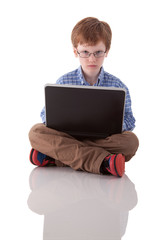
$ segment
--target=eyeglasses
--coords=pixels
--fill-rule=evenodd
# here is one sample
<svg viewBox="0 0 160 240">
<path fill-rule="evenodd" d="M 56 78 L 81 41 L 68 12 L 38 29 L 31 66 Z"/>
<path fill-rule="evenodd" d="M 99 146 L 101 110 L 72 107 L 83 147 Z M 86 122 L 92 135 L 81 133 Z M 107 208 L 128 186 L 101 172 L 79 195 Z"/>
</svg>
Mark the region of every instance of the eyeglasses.
<svg viewBox="0 0 160 240">
<path fill-rule="evenodd" d="M 80 52 L 77 51 L 77 52 L 81 58 L 88 58 L 92 55 L 90 54 L 93 54 L 95 58 L 99 58 L 104 56 L 106 52 L 105 50 L 105 52 L 101 51 L 97 51 L 93 53 L 89 53 L 88 51 L 84 51 Z"/>
</svg>

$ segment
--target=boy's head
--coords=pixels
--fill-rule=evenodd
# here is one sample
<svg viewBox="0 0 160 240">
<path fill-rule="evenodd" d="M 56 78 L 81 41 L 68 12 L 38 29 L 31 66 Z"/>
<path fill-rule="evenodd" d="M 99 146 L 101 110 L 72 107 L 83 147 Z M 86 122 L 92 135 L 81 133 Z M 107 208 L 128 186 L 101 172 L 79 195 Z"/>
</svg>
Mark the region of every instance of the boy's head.
<svg viewBox="0 0 160 240">
<path fill-rule="evenodd" d="M 73 46 L 75 57 L 78 57 L 81 65 L 84 76 L 87 82 L 88 82 L 92 85 L 97 81 L 97 77 L 103 64 L 105 57 L 107 57 L 109 49 L 110 49 L 112 33 L 110 28 L 108 24 L 104 22 L 100 21 L 96 18 L 90 17 L 83 19 L 75 25 L 74 29 L 73 27 L 71 38 Z"/>
<path fill-rule="evenodd" d="M 78 22 L 75 26 L 72 31 L 71 37 L 72 43 L 74 48 L 77 48 L 78 44 L 83 45 L 81 44 L 86 44 L 90 46 L 96 45 L 96 44 L 101 41 L 104 43 L 107 52 L 109 51 L 111 44 L 112 33 L 110 27 L 106 22 L 100 21 L 96 18 L 92 17 L 87 17 Z"/>
</svg>

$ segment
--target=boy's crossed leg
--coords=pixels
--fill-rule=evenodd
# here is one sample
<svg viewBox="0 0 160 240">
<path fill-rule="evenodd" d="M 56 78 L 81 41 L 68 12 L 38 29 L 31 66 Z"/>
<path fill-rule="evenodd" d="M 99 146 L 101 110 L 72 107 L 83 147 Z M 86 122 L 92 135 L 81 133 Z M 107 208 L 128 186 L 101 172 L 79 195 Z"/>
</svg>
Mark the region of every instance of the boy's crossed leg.
<svg viewBox="0 0 160 240">
<path fill-rule="evenodd" d="M 45 158 L 46 163 L 50 163 L 57 166 L 69 166 L 75 170 L 81 170 L 85 171 L 99 174 L 101 173 L 110 172 L 114 175 L 118 176 L 122 176 L 124 172 L 124 160 L 129 161 L 136 151 L 138 147 L 138 140 L 136 136 L 131 132 L 126 132 L 119 134 L 113 135 L 105 139 L 99 139 L 93 140 L 85 139 L 80 141 L 69 135 L 65 133 L 57 131 L 53 129 L 48 128 L 43 124 L 37 124 L 33 126 L 29 133 L 29 137 L 31 144 L 32 148 L 38 150 L 35 152 L 31 150 L 32 156 L 39 154 L 40 159 Z M 43 166 L 44 161 L 41 165 Z"/>
</svg>

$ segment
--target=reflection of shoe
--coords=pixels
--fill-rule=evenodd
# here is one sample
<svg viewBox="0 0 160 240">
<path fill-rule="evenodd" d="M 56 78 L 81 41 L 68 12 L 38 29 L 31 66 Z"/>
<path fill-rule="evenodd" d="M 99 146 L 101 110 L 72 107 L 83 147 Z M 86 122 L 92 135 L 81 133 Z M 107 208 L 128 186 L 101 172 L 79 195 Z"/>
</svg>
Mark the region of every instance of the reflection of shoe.
<svg viewBox="0 0 160 240">
<path fill-rule="evenodd" d="M 124 173 L 125 169 L 125 157 L 121 154 L 112 154 L 108 156 L 104 159 L 103 164 L 103 170 L 106 171 L 110 172 L 113 175 L 120 177 L 122 177 Z"/>
<path fill-rule="evenodd" d="M 32 148 L 30 154 L 29 158 L 30 158 L 31 163 L 35 165 L 40 166 L 52 165 L 55 166 L 53 165 L 57 166 L 55 164 L 55 160 L 52 158 Z"/>
</svg>

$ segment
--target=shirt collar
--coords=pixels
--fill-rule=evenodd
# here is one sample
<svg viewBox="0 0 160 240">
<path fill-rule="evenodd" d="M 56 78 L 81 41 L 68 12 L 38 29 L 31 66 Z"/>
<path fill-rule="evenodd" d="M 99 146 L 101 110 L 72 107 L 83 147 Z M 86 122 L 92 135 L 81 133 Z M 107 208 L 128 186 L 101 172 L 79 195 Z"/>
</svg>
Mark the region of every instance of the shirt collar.
<svg viewBox="0 0 160 240">
<path fill-rule="evenodd" d="M 78 75 L 82 85 L 89 85 L 89 83 L 85 80 L 82 70 L 81 65 L 78 69 Z M 103 82 L 104 76 L 104 69 L 102 65 L 98 78 L 98 79 L 95 85 L 94 86 L 102 85 L 100 84 Z"/>
</svg>

